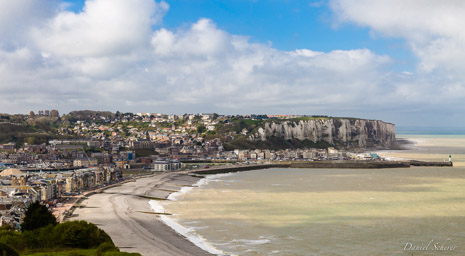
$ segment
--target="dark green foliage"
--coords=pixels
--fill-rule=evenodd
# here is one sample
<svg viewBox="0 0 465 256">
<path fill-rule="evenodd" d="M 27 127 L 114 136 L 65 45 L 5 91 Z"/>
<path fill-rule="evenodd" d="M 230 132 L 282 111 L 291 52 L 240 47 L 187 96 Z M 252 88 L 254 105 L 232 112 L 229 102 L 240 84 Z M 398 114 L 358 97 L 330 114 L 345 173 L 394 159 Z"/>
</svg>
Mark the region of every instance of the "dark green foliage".
<svg viewBox="0 0 465 256">
<path fill-rule="evenodd" d="M 0 120 L 5 121 L 0 123 L 0 143 L 16 142 L 17 147 L 21 147 L 24 143 L 37 144 L 45 143 L 52 139 L 63 139 L 74 138 L 77 136 L 62 136 L 57 133 L 57 128 L 62 124 L 60 119 L 48 117 L 37 117 L 33 119 L 29 119 L 24 115 L 14 115 L 8 116 L 8 119 L 0 113 Z"/>
<path fill-rule="evenodd" d="M 71 222 L 66 222 L 59 225 L 55 227 L 53 233 L 57 235 L 56 239 L 58 243 L 65 247 L 80 248 L 94 248 L 105 242 L 113 244 L 111 239 L 104 231 L 100 229 L 94 224 L 83 221 L 75 221 Z"/>
<path fill-rule="evenodd" d="M 48 210 L 45 206 L 40 204 L 39 202 L 35 202 L 30 205 L 27 209 L 25 213 L 25 217 L 21 226 L 22 231 L 28 231 L 33 230 L 50 225 L 56 225 L 57 223 L 56 218 Z"/>
<path fill-rule="evenodd" d="M 67 253 L 66 252 L 66 256 L 86 256 L 86 254 L 82 252 L 76 251 L 72 251 Z"/>
<path fill-rule="evenodd" d="M 205 132 L 206 130 L 205 126 L 201 125 L 197 127 L 197 133 L 199 133 L 200 134 Z"/>
<path fill-rule="evenodd" d="M 243 129 L 247 129 L 249 132 L 253 132 L 265 122 L 264 120 L 241 119 L 240 119 L 236 119 L 235 121 L 234 119 L 230 126 L 225 126 L 226 128 L 239 133 L 242 132 Z"/>
<path fill-rule="evenodd" d="M 97 121 L 95 122 L 101 121 L 100 117 L 111 118 L 115 117 L 115 114 L 112 113 L 108 111 L 99 111 L 84 110 L 80 111 L 73 111 L 68 114 L 63 116 L 62 119 L 67 120 L 71 122 L 75 122 L 79 120 L 84 121 Z M 118 111 L 117 110 L 116 116 L 120 116 L 122 114 Z"/>
<path fill-rule="evenodd" d="M 129 253 L 125 252 L 111 251 L 107 251 L 109 252 L 104 252 L 106 253 L 102 255 L 105 256 L 140 256 L 140 254 L 138 253 Z"/>
<path fill-rule="evenodd" d="M 105 243 L 100 244 L 97 249 L 96 252 L 96 256 L 107 255 L 106 251 L 107 252 L 117 252 L 119 251 L 118 248 L 114 246 L 115 245 L 109 242 L 103 242 Z"/>
<path fill-rule="evenodd" d="M 18 253 L 13 249 L 9 246 L 5 244 L 1 243 L 0 244 L 0 256 L 18 256 Z"/>
<path fill-rule="evenodd" d="M 62 253 L 55 254 L 51 253 L 50 255 L 69 255 L 65 252 L 69 249 L 94 249 L 95 251 L 91 255 L 106 255 L 113 252 L 118 253 L 113 255 L 123 255 L 123 253 L 119 253 L 118 249 L 113 243 L 110 237 L 102 230 L 95 225 L 84 221 L 72 221 L 54 225 L 50 225 L 30 231 L 19 232 L 6 228 L 0 228 L 0 242 L 9 246 L 22 253 L 27 252 L 42 252 L 63 251 Z M 74 255 L 90 255 L 84 250 L 73 250 Z"/>
<path fill-rule="evenodd" d="M 0 124 L 0 143 L 14 142 L 18 142 L 22 143 L 22 142 L 26 136 L 31 137 L 25 134 L 33 134 L 35 131 L 32 127 L 23 125 L 17 125 L 6 123 L 2 124 Z"/>
<path fill-rule="evenodd" d="M 67 250 L 56 251 L 56 250 L 44 252 L 26 253 L 22 254 L 22 255 L 33 256 L 97 256 L 98 254 L 96 249 L 65 249 Z M 100 255 L 103 256 L 142 256 L 138 253 L 130 253 L 115 251 L 107 251 Z"/>
</svg>

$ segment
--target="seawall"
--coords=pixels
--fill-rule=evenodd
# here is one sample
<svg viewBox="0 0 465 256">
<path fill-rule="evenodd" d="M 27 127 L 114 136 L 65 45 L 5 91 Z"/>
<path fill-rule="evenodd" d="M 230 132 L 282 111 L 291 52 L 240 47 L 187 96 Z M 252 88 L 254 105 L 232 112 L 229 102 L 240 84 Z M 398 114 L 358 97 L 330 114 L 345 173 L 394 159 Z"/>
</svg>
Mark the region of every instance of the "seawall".
<svg viewBox="0 0 465 256">
<path fill-rule="evenodd" d="M 195 170 L 190 173 L 202 175 L 226 173 L 261 169 L 276 168 L 339 168 L 362 169 L 371 169 L 394 168 L 408 168 L 411 166 L 426 166 L 449 167 L 453 166 L 453 162 L 435 162 L 413 161 L 292 161 L 288 162 L 282 162 L 266 164 L 262 164 L 235 166 L 230 167 L 224 166 L 207 169 Z"/>
</svg>

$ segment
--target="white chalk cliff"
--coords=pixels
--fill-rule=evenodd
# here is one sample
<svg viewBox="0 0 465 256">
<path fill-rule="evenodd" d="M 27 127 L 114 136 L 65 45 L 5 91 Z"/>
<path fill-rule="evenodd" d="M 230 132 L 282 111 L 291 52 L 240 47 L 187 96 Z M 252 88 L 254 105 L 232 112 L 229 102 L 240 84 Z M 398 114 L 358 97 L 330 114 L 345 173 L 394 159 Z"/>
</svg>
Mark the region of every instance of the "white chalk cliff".
<svg viewBox="0 0 465 256">
<path fill-rule="evenodd" d="M 266 122 L 263 127 L 258 128 L 256 132 L 249 136 L 249 140 L 258 140 L 265 141 L 270 137 L 275 137 L 288 140 L 290 139 L 307 140 L 315 142 L 323 141 L 330 144 L 350 148 L 361 148 L 372 147 L 389 148 L 395 140 L 395 125 L 377 120 L 354 119 L 344 118 L 331 118 L 327 119 L 317 119 L 294 121 L 276 121 L 274 120 Z"/>
</svg>

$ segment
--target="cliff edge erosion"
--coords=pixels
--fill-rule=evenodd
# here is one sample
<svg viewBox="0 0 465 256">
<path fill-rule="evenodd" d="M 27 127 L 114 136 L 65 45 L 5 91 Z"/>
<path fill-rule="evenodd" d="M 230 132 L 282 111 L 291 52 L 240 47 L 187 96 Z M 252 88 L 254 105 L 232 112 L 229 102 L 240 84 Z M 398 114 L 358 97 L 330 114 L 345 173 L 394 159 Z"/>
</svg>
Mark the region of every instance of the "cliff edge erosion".
<svg viewBox="0 0 465 256">
<path fill-rule="evenodd" d="M 372 120 L 345 118 L 326 118 L 324 119 L 298 120 L 278 121 L 272 120 L 266 122 L 247 138 L 252 141 L 260 141 L 264 142 L 273 138 L 288 140 L 310 141 L 314 143 L 323 142 L 341 148 L 391 148 L 395 142 L 395 125 L 391 123 L 387 123 L 379 120 Z"/>
</svg>

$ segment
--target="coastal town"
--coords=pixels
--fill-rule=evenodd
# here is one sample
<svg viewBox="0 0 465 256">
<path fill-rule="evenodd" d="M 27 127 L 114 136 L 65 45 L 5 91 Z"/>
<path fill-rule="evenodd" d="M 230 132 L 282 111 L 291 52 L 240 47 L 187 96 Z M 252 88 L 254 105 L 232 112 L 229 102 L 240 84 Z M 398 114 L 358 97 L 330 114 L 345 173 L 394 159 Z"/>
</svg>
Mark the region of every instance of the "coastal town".
<svg viewBox="0 0 465 256">
<path fill-rule="evenodd" d="M 29 115 L 13 116 L 3 115 L 0 124 L 0 128 L 5 126 L 18 127 L 32 126 L 42 132 L 44 128 L 39 129 L 41 123 L 59 123 L 56 128 L 56 137 L 39 144 L 40 138 L 32 136 L 19 140 L 0 144 L 0 186 L 1 199 L 0 204 L 1 224 L 19 229 L 24 209 L 32 202 L 39 201 L 45 204 L 52 210 L 61 209 L 56 213 L 61 221 L 66 215 L 69 208 L 62 209 L 64 204 L 71 205 L 84 192 L 96 189 L 131 178 L 136 175 L 145 175 L 161 172 L 210 167 L 214 165 L 259 164 L 288 161 L 361 160 L 380 160 L 378 155 L 364 152 L 352 152 L 334 147 L 270 149 L 266 148 L 246 149 L 232 148 L 226 143 L 241 139 L 250 134 L 251 124 L 260 124 L 265 120 L 286 120 L 298 118 L 303 116 L 279 116 L 261 115 L 231 116 L 212 114 L 197 114 L 171 115 L 152 113 L 129 113 L 77 112 L 72 115 L 60 116 L 57 110 L 39 110 L 36 115 L 32 110 Z M 224 129 L 229 126 L 233 129 Z"/>
<path fill-rule="evenodd" d="M 0 0 L 0 256 L 171 256 L 344 255 L 353 256 L 392 255 L 465 255 L 465 107 L 464 47 L 465 1 L 375 1 L 351 0 L 273 1 L 85 0 Z"/>
</svg>

